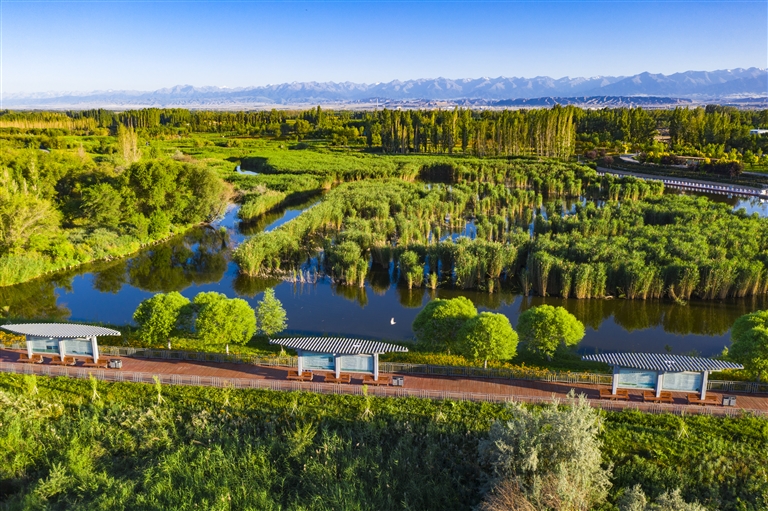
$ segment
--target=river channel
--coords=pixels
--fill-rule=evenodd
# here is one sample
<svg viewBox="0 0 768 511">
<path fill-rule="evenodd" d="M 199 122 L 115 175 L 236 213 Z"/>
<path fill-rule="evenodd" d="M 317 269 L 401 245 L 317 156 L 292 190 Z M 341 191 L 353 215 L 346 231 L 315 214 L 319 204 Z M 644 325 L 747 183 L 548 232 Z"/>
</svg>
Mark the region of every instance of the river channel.
<svg viewBox="0 0 768 511">
<path fill-rule="evenodd" d="M 506 291 L 492 293 L 446 289 L 410 291 L 393 283 L 392 272 L 385 269 L 374 270 L 364 288 L 338 287 L 322 276 L 311 282 L 288 282 L 266 279 L 250 279 L 239 274 L 237 266 L 230 259 L 232 249 L 247 237 L 261 231 L 268 231 L 296 217 L 320 199 L 316 199 L 270 213 L 245 227 L 238 221 L 236 207 L 212 227 L 200 228 L 123 260 L 84 266 L 68 272 L 43 277 L 27 283 L 0 289 L 0 307 L 8 306 L 11 317 L 38 318 L 125 324 L 132 322 L 132 313 L 140 302 L 158 292 L 178 291 L 190 298 L 203 291 L 217 291 L 232 297 L 242 297 L 255 307 L 266 287 L 274 287 L 288 314 L 288 333 L 307 335 L 333 335 L 398 340 L 413 339 L 411 323 L 421 308 L 433 297 L 468 296 L 479 309 L 503 313 L 515 324 L 520 313 L 530 307 L 542 303 L 564 306 L 587 325 L 587 333 L 578 350 L 586 354 L 597 350 L 695 353 L 707 356 L 717 354 L 730 344 L 729 330 L 736 318 L 745 313 L 768 308 L 768 297 L 723 301 L 692 301 L 686 306 L 667 301 L 590 300 L 526 297 Z M 704 194 L 713 200 L 768 217 L 768 203 L 756 199 Z"/>
</svg>

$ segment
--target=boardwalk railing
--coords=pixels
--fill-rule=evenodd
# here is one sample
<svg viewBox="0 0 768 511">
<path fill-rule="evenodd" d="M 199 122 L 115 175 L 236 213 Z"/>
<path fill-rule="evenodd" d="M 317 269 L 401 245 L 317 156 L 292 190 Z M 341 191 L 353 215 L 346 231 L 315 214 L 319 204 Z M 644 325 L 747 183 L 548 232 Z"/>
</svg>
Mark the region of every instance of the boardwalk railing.
<svg viewBox="0 0 768 511">
<path fill-rule="evenodd" d="M 367 387 L 360 385 L 342 385 L 266 379 L 230 378 L 207 376 L 114 371 L 73 367 L 0 362 L 0 372 L 8 373 L 67 377 L 87 379 L 92 376 L 98 380 L 112 382 L 154 383 L 156 378 L 164 385 L 205 386 L 221 388 L 256 389 L 279 391 L 305 391 L 324 394 L 365 395 L 380 397 L 413 397 L 427 399 L 503 403 L 519 403 L 546 404 L 555 401 L 563 402 L 562 398 L 521 395 L 480 393 L 470 393 L 389 387 Z M 636 410 L 648 413 L 669 413 L 677 415 L 695 414 L 737 416 L 747 413 L 753 415 L 768 416 L 768 412 L 757 410 L 741 410 L 732 408 L 640 403 L 636 402 L 620 402 L 589 400 L 590 406 L 608 411 Z"/>
<path fill-rule="evenodd" d="M 441 366 L 435 365 L 392 362 L 380 362 L 380 371 L 384 373 L 411 374 L 462 377 L 510 379 L 558 383 L 612 385 L 612 375 L 595 373 L 530 370 L 507 368 L 490 368 L 463 366 Z M 100 354 L 106 357 L 114 356 L 168 360 L 176 360 L 223 363 L 247 364 L 270 367 L 297 367 L 297 357 L 289 356 L 260 357 L 246 354 L 229 354 L 175 350 L 106 346 L 99 346 Z M 715 391 L 751 393 L 755 394 L 768 393 L 768 383 L 737 381 L 708 380 L 707 390 Z M 12 344 L 11 349 L 22 349 L 22 344 Z"/>
</svg>

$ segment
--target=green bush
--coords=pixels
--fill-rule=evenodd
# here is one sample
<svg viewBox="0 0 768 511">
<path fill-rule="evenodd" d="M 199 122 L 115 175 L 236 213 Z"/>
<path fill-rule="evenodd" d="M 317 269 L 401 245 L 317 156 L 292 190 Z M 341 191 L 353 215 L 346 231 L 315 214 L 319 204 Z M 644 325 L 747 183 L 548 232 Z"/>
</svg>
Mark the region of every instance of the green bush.
<svg viewBox="0 0 768 511">
<path fill-rule="evenodd" d="M 185 311 L 190 303 L 189 299 L 176 292 L 171 292 L 166 294 L 160 293 L 141 302 L 132 316 L 139 327 L 139 335 L 144 341 L 154 343 L 165 342 L 168 338 L 181 324 L 185 323 Z"/>
<path fill-rule="evenodd" d="M 195 329 L 198 336 L 203 342 L 217 344 L 228 343 L 245 344 L 252 338 L 256 331 L 256 316 L 254 311 L 245 300 L 237 298 L 228 299 L 224 294 L 213 292 L 205 292 L 197 294 L 193 302 L 197 312 L 195 323 Z"/>
</svg>

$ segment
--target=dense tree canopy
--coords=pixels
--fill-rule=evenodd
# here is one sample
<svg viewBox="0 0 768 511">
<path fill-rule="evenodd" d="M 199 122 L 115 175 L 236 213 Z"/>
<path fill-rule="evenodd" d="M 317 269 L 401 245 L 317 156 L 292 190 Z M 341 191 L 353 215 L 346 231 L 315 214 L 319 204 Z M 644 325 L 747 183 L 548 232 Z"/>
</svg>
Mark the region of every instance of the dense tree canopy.
<svg viewBox="0 0 768 511">
<path fill-rule="evenodd" d="M 560 346 L 574 346 L 582 340 L 585 334 L 584 325 L 574 316 L 563 307 L 555 307 L 548 305 L 541 305 L 529 309 L 522 313 L 518 320 L 517 329 L 521 341 L 525 342 L 527 350 L 551 358 Z"/>
<path fill-rule="evenodd" d="M 464 296 L 451 299 L 437 299 L 430 301 L 419 313 L 412 324 L 417 340 L 439 350 L 451 349 L 455 350 L 457 346 L 458 333 L 465 323 L 477 315 L 477 310 L 471 301 Z"/>
<path fill-rule="evenodd" d="M 197 310 L 197 318 L 195 322 L 195 327 L 198 337 L 203 341 L 210 344 L 224 344 L 228 343 L 245 344 L 252 338 L 256 330 L 256 316 L 254 311 L 245 300 L 237 298 L 228 299 L 223 293 L 209 292 L 198 293 L 194 300 L 194 305 Z"/>
<path fill-rule="evenodd" d="M 159 293 L 141 302 L 134 313 L 133 319 L 139 326 L 139 334 L 143 340 L 153 343 L 165 342 L 171 334 L 184 320 L 184 310 L 190 303 L 189 299 L 176 292 L 172 292 L 165 294 Z"/>
<path fill-rule="evenodd" d="M 483 360 L 486 368 L 489 360 L 495 361 L 512 359 L 515 355 L 518 341 L 518 335 L 512 328 L 508 318 L 502 314 L 487 312 L 483 312 L 466 321 L 458 333 L 458 343 L 462 352 L 472 359 Z"/>
</svg>

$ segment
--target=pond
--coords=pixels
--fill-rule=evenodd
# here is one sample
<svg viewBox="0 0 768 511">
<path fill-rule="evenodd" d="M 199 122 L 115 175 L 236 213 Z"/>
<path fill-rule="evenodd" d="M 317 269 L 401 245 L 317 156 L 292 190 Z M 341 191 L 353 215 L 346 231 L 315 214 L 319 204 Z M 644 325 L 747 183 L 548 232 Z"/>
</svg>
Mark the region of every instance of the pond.
<svg viewBox="0 0 768 511">
<path fill-rule="evenodd" d="M 525 297 L 508 292 L 492 293 L 447 289 L 410 291 L 393 283 L 392 272 L 381 268 L 372 271 L 364 288 L 337 286 L 324 277 L 312 277 L 313 282 L 285 282 L 274 279 L 250 279 L 239 274 L 237 266 L 230 259 L 232 249 L 249 235 L 279 227 L 319 201 L 318 197 L 307 202 L 269 213 L 246 225 L 237 222 L 237 208 L 231 208 L 224 218 L 211 227 L 197 229 L 124 260 L 85 266 L 16 286 L 0 288 L 0 306 L 8 306 L 12 317 L 59 319 L 124 324 L 132 322 L 132 313 L 140 302 L 158 292 L 178 291 L 190 298 L 203 291 L 217 291 L 232 297 L 242 297 L 255 307 L 266 287 L 274 287 L 288 314 L 288 333 L 315 335 L 337 335 L 399 340 L 412 339 L 411 323 L 421 308 L 433 297 L 468 296 L 479 309 L 503 313 L 515 324 L 520 313 L 530 307 L 542 303 L 564 306 L 587 325 L 587 333 L 578 350 L 585 353 L 597 350 L 696 353 L 706 356 L 718 354 L 730 343 L 728 332 L 734 320 L 746 312 L 768 308 L 768 298 L 761 297 L 721 302 L 693 301 L 685 306 L 666 301 L 589 300 Z M 726 202 L 735 209 L 744 208 L 749 212 L 768 217 L 768 204 L 755 199 L 707 195 L 714 200 Z M 472 234 L 470 225 L 465 232 Z"/>
</svg>

